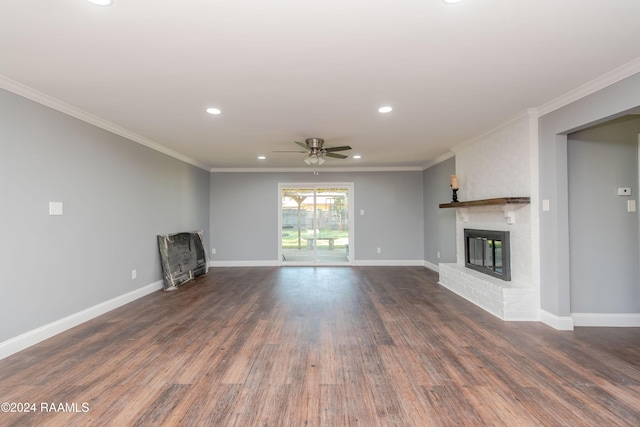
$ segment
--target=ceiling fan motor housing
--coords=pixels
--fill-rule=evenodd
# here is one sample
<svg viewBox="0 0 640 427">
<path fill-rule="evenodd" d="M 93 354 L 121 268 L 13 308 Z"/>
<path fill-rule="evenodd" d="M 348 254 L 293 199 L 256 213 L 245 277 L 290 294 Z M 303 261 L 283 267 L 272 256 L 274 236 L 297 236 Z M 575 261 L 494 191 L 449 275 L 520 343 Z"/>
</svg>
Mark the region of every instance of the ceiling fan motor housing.
<svg viewBox="0 0 640 427">
<path fill-rule="evenodd" d="M 309 138 L 305 140 L 306 145 L 310 148 L 312 152 L 318 151 L 322 148 L 324 141 L 323 139 L 317 138 Z"/>
</svg>

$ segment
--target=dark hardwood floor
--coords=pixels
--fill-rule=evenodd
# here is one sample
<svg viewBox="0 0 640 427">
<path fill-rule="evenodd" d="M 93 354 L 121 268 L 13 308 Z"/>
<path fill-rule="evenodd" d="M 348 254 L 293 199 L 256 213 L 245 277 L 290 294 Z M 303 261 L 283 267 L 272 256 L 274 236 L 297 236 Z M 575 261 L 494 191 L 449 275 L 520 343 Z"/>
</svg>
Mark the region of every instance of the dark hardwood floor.
<svg viewBox="0 0 640 427">
<path fill-rule="evenodd" d="M 0 402 L 36 403 L 35 413 L 0 413 L 0 426 L 197 425 L 226 426 L 482 426 L 640 426 L 640 328 L 578 328 L 573 332 L 560 332 L 536 322 L 503 322 L 437 285 L 437 273 L 418 267 L 267 267 L 263 268 L 217 268 L 173 292 L 157 292 L 0 361 Z M 69 412 L 59 411 L 61 402 Z"/>
</svg>

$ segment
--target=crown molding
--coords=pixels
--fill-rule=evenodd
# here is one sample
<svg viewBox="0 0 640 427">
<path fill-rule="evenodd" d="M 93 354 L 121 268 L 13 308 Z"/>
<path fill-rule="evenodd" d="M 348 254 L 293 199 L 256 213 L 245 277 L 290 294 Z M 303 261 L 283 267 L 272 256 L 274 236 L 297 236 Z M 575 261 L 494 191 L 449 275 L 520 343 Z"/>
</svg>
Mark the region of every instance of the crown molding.
<svg viewBox="0 0 640 427">
<path fill-rule="evenodd" d="M 455 156 L 455 153 L 452 151 L 448 151 L 448 152 L 435 158 L 430 160 L 426 163 L 423 165 L 422 169 L 425 170 L 430 168 L 451 158 Z"/>
<path fill-rule="evenodd" d="M 240 172 L 244 173 L 249 172 L 277 172 L 281 173 L 286 172 L 315 172 L 320 173 L 343 172 L 388 172 L 421 171 L 424 169 L 420 166 L 402 167 L 333 167 L 329 168 L 310 166 L 306 168 L 302 167 L 290 168 L 211 168 L 209 172 L 224 173 L 231 173 Z"/>
<path fill-rule="evenodd" d="M 205 170 L 209 170 L 209 166 L 177 152 L 142 136 L 71 105 L 36 90 L 6 77 L 0 74 L 0 88 L 1 88 L 38 103 L 98 127 L 162 153 Z"/>
<path fill-rule="evenodd" d="M 536 108 L 530 108 L 499 124 L 495 127 L 450 148 L 448 152 L 427 162 L 423 167 L 425 170 L 455 156 L 457 152 L 480 141 L 485 137 L 490 135 L 520 120 L 527 118 L 530 123 L 534 123 L 537 127 L 537 121 L 540 116 L 539 110 Z"/>
<path fill-rule="evenodd" d="M 569 104 L 594 93 L 640 72 L 640 58 L 638 58 L 597 78 L 537 108 L 538 115 L 542 116 L 561 108 Z"/>
<path fill-rule="evenodd" d="M 454 146 L 450 149 L 454 155 L 460 151 L 482 140 L 486 137 L 495 133 L 509 126 L 518 121 L 525 119 L 530 120 L 536 117 L 532 116 L 532 112 L 537 111 L 534 109 L 528 109 L 502 122 L 496 126 L 477 135 L 461 143 Z"/>
<path fill-rule="evenodd" d="M 530 120 L 536 120 L 540 117 L 596 92 L 640 72 L 640 57 L 632 61 L 557 98 L 536 108 L 530 108 L 503 122 L 494 127 L 459 144 L 454 146 L 450 150 L 454 155 L 461 150 L 476 143 L 483 138 L 508 126 L 519 120 L 526 118 Z M 430 167 L 435 163 L 430 162 Z"/>
</svg>

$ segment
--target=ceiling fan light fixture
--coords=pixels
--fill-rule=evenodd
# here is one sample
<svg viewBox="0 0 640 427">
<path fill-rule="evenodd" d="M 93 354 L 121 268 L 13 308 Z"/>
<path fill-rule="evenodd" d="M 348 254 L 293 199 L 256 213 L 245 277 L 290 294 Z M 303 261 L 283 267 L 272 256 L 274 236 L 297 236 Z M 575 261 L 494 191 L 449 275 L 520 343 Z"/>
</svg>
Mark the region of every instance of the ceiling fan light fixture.
<svg viewBox="0 0 640 427">
<path fill-rule="evenodd" d="M 326 161 L 325 156 L 328 157 L 340 159 L 345 159 L 349 156 L 337 153 L 338 152 L 353 149 L 349 146 L 345 146 L 323 147 L 324 140 L 320 138 L 307 138 L 304 143 L 296 141 L 294 141 L 297 145 L 305 149 L 305 154 L 302 159 L 308 165 L 322 165 Z"/>
<path fill-rule="evenodd" d="M 320 165 L 324 163 L 325 161 L 324 157 L 320 154 L 315 153 L 311 153 L 309 154 L 308 154 L 303 157 L 303 161 L 308 165 Z"/>
</svg>

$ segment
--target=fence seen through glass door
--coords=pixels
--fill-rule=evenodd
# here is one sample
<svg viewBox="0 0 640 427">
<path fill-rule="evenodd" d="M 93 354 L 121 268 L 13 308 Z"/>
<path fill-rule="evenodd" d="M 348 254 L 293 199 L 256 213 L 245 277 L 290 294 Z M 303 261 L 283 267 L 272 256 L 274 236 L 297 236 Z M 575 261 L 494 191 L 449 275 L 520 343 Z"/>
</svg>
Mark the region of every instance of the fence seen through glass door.
<svg viewBox="0 0 640 427">
<path fill-rule="evenodd" d="M 282 259 L 284 263 L 301 263 L 308 264 L 331 263 L 349 263 L 349 189 L 340 187 L 315 187 L 311 186 L 307 188 L 301 187 L 290 187 L 282 188 L 281 195 L 281 241 Z"/>
</svg>

